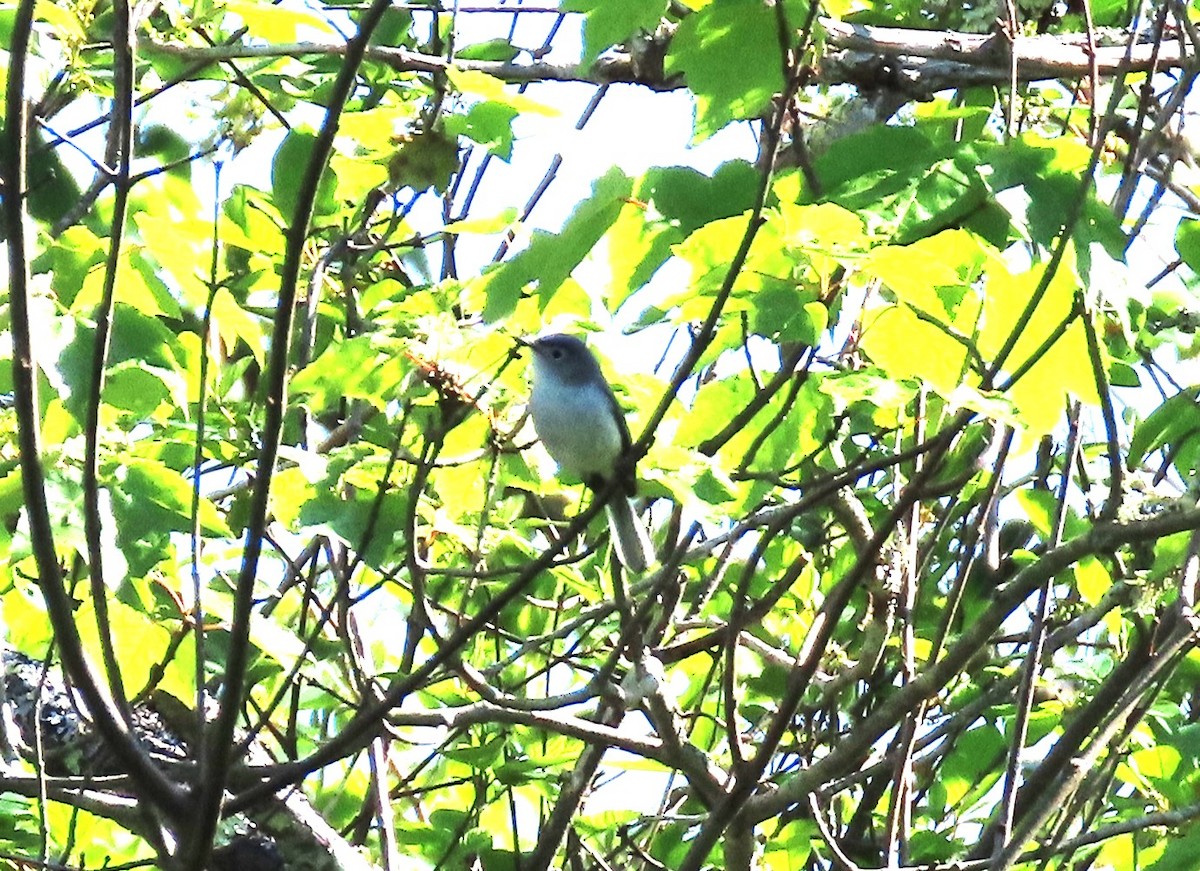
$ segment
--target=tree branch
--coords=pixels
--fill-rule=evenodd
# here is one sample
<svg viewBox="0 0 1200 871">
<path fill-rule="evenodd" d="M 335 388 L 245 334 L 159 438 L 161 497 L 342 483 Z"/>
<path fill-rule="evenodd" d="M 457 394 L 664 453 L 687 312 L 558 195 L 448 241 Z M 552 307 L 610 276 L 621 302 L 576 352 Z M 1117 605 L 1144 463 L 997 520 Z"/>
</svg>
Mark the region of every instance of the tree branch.
<svg viewBox="0 0 1200 871">
<path fill-rule="evenodd" d="M 337 132 L 339 115 L 357 80 L 357 74 L 373 30 L 389 7 L 388 0 L 375 0 L 362 17 L 357 34 L 344 46 L 344 61 L 330 92 L 327 112 L 298 185 L 296 205 L 287 232 L 266 382 L 266 413 L 247 525 L 242 563 L 236 582 L 223 694 L 217 717 L 201 746 L 197 807 L 182 850 L 184 871 L 200 871 L 207 862 L 219 817 L 231 755 L 235 726 L 242 704 L 249 653 L 249 634 L 253 593 L 267 520 L 271 482 L 280 443 L 287 404 L 290 341 L 302 261 L 317 192 Z"/>
<path fill-rule="evenodd" d="M 1021 82 L 1100 75 L 1112 76 L 1122 72 L 1197 68 L 1197 57 L 1180 41 L 1163 44 L 1156 55 L 1151 41 L 1135 41 L 1125 56 L 1129 34 L 1120 30 L 1097 34 L 1108 38 L 1092 52 L 1087 34 L 1018 36 L 1010 41 L 1001 35 L 864 26 L 822 17 L 819 22 L 831 51 L 823 60 L 814 80 L 823 84 L 892 85 L 914 94 L 928 94 L 945 88 L 989 84 L 1009 84 L 1015 60 L 1016 79 Z M 446 58 L 395 47 L 369 46 L 363 58 L 386 64 L 397 72 L 444 73 L 450 68 L 483 72 L 510 83 L 547 82 L 553 81 L 639 84 L 654 90 L 674 90 L 687 86 L 681 78 L 658 75 L 644 68 L 627 52 L 613 52 L 590 65 L 535 62 L 523 63 Z M 185 46 L 156 41 L 143 36 L 139 44 L 144 53 L 163 53 L 198 64 L 253 58 L 308 58 L 346 55 L 347 43 L 285 43 L 270 45 Z"/>
<path fill-rule="evenodd" d="M 32 550 L 38 568 L 38 580 L 65 669 L 80 691 L 101 734 L 138 785 L 139 791 L 176 821 L 182 817 L 186 806 L 181 793 L 157 768 L 125 724 L 88 664 L 74 619 L 74 604 L 66 590 L 50 518 L 42 456 L 37 386 L 38 368 L 33 350 L 30 275 L 26 250 L 25 203 L 27 137 L 26 69 L 33 18 L 34 0 L 21 0 L 13 22 L 6 93 L 5 126 L 0 143 L 0 170 L 7 189 L 0 203 L 7 240 L 13 351 L 12 369 L 23 494 Z"/>
<path fill-rule="evenodd" d="M 1095 525 L 1085 534 L 1072 539 L 1059 548 L 1049 550 L 1036 562 L 1025 567 L 997 592 L 993 604 L 966 628 L 959 640 L 941 660 L 883 701 L 849 734 L 832 747 L 831 752 L 800 772 L 776 791 L 748 799 L 745 812 L 761 822 L 803 799 L 806 793 L 847 772 L 885 734 L 922 700 L 932 697 L 951 681 L 1016 608 L 1048 577 L 1052 577 L 1087 556 L 1108 553 L 1128 544 L 1156 540 L 1164 536 L 1200 528 L 1200 508 L 1181 508 L 1144 521 Z"/>
</svg>

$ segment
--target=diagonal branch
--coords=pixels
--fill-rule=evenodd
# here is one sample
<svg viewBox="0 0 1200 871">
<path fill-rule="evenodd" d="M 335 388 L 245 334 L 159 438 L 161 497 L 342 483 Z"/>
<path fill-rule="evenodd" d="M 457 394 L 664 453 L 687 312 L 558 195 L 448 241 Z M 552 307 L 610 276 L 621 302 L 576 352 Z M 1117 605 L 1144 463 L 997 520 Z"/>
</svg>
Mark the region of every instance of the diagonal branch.
<svg viewBox="0 0 1200 871">
<path fill-rule="evenodd" d="M 217 717 L 202 743 L 196 814 L 183 848 L 184 871 L 199 871 L 205 866 L 217 826 L 229 767 L 235 724 L 241 708 L 249 655 L 249 630 L 254 588 L 267 520 L 269 494 L 286 412 L 290 341 L 304 247 L 320 181 L 337 132 L 339 115 L 355 84 L 358 70 L 373 30 L 389 7 L 387 0 L 375 0 L 362 17 L 358 32 L 345 48 L 345 59 L 330 93 L 327 113 L 300 181 L 295 208 L 288 231 L 266 381 L 266 413 L 254 489 L 252 494 L 242 564 L 236 582 L 223 696 Z"/>
</svg>

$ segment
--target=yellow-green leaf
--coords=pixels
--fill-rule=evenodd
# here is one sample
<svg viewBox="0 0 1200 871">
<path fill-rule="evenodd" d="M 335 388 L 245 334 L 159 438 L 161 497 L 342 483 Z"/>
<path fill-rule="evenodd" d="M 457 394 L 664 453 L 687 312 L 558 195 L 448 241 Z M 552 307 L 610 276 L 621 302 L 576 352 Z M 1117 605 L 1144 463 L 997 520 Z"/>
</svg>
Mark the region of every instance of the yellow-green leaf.
<svg viewBox="0 0 1200 871">
<path fill-rule="evenodd" d="M 895 379 L 915 378 L 925 382 L 944 395 L 951 394 L 962 381 L 967 361 L 967 349 L 943 329 L 918 317 L 914 311 L 906 306 L 885 306 L 865 314 L 861 345 L 873 361 Z"/>
<path fill-rule="evenodd" d="M 502 80 L 483 72 L 474 70 L 462 70 L 451 66 L 447 71 L 447 76 L 456 90 L 463 94 L 475 96 L 506 105 L 520 113 L 529 113 L 552 117 L 560 115 L 558 110 L 517 92 Z"/>
<path fill-rule="evenodd" d="M 1102 562 L 1093 556 L 1088 556 L 1075 565 L 1073 570 L 1077 589 L 1085 602 L 1089 605 L 1096 605 L 1112 584 L 1112 577 Z"/>
</svg>

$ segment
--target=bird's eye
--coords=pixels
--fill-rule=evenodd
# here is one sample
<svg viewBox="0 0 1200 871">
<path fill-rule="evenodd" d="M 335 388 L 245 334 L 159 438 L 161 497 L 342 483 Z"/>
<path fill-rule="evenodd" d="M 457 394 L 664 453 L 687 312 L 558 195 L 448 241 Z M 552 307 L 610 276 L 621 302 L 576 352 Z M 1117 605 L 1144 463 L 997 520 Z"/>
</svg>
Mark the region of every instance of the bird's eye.
<svg viewBox="0 0 1200 871">
<path fill-rule="evenodd" d="M 563 351 L 560 349 L 556 349 L 552 351 L 552 357 L 557 360 L 562 359 L 563 355 Z"/>
</svg>

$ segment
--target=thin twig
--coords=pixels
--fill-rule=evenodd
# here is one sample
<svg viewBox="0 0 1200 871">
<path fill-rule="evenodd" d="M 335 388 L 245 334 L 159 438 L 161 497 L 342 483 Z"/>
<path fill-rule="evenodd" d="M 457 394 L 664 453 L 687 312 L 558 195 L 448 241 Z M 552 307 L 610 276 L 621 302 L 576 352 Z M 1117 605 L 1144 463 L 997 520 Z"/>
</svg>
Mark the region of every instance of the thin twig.
<svg viewBox="0 0 1200 871">
<path fill-rule="evenodd" d="M 111 693 L 117 709 L 128 724 L 132 720 L 113 641 L 108 606 L 108 590 L 104 575 L 103 525 L 106 514 L 101 505 L 101 490 L 99 479 L 102 398 L 108 365 L 117 282 L 120 268 L 127 210 L 132 149 L 134 62 L 128 0 L 115 0 L 113 7 L 113 74 L 114 102 L 104 163 L 115 168 L 113 210 L 101 297 L 96 314 L 95 336 L 92 349 L 91 372 L 84 426 L 85 450 L 83 473 L 84 519 L 90 589 L 103 662 Z"/>
<path fill-rule="evenodd" d="M 996 831 L 995 853 L 998 857 L 1007 849 L 1014 821 L 1017 795 L 1021 780 L 1021 761 L 1034 701 L 1034 689 L 1041 675 L 1045 639 L 1049 614 L 1052 578 L 1047 578 L 1040 587 L 1030 629 L 1030 640 L 1023 665 L 1004 776 L 1004 784 L 998 825 Z M 1069 415 L 1069 429 L 1056 500 L 1056 513 L 1048 544 L 1051 548 L 1060 546 L 1068 511 L 1067 497 L 1076 456 L 1080 448 L 1081 434 L 1079 419 L 1081 406 L 1075 401 Z"/>
</svg>

